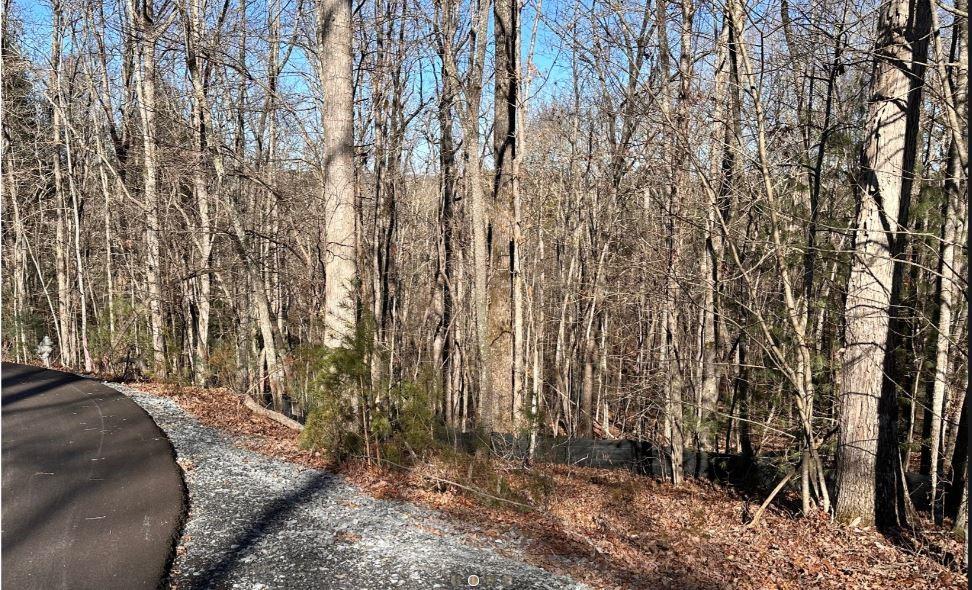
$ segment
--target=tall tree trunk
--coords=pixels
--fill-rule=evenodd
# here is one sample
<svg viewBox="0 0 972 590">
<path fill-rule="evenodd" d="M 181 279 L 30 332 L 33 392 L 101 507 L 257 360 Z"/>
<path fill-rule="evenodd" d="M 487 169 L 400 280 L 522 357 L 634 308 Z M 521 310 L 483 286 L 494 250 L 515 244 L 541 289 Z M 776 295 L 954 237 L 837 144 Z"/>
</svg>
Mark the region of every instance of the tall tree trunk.
<svg viewBox="0 0 972 590">
<path fill-rule="evenodd" d="M 26 307 L 27 298 L 26 285 L 27 249 L 25 230 L 20 208 L 17 182 L 13 173 L 13 160 L 10 143 L 5 132 L 0 140 L 5 169 L 2 180 L 6 183 L 4 191 L 10 202 L 14 239 L 12 256 L 13 276 L 13 319 L 15 334 L 15 357 L 18 362 L 25 362 L 32 356 L 26 340 L 26 322 L 28 318 Z"/>
<path fill-rule="evenodd" d="M 928 0 L 893 0 L 883 5 L 880 10 L 866 139 L 863 151 L 853 258 L 846 299 L 843 359 L 839 374 L 840 415 L 837 472 L 837 495 L 836 515 L 839 521 L 892 526 L 903 517 L 898 512 L 897 443 L 895 429 L 897 410 L 895 387 L 883 387 L 889 336 L 892 308 L 900 291 L 900 273 L 896 277 L 895 262 L 906 227 L 916 140 L 917 109 L 920 102 L 920 84 L 917 93 L 912 67 L 925 61 L 921 46 L 927 47 Z M 876 492 L 881 494 L 876 506 Z"/>
<path fill-rule="evenodd" d="M 517 154 L 518 96 L 518 62 L 519 0 L 494 0 L 494 26 L 495 68 L 493 153 L 495 168 L 492 205 L 488 233 L 490 254 L 488 286 L 488 324 L 487 337 L 489 345 L 488 363 L 485 368 L 489 376 L 492 408 L 491 426 L 493 430 L 506 432 L 513 429 L 513 401 L 520 393 L 514 393 L 513 282 L 513 254 L 516 246 L 513 240 L 513 203 L 517 180 L 514 173 Z"/>
<path fill-rule="evenodd" d="M 93 366 L 88 339 L 88 312 L 85 282 L 85 266 L 82 256 L 81 210 L 77 187 L 74 180 L 75 172 L 69 138 L 65 137 L 65 151 L 67 167 L 69 192 L 71 200 L 74 254 L 76 269 L 76 280 L 81 322 L 79 331 L 83 365 L 84 370 L 89 373 L 93 371 Z M 58 100 L 59 104 L 63 104 L 63 100 Z"/>
<path fill-rule="evenodd" d="M 950 353 L 952 340 L 953 308 L 956 299 L 957 283 L 959 279 L 956 264 L 956 253 L 957 241 L 965 215 L 966 205 L 956 177 L 960 172 L 956 150 L 953 145 L 949 152 L 949 162 L 946 183 L 946 192 L 943 213 L 942 241 L 940 246 L 936 289 L 937 308 L 933 312 L 934 336 L 933 376 L 927 384 L 930 403 L 929 410 L 925 415 L 930 424 L 929 433 L 929 474 L 931 478 L 931 490 L 937 494 L 943 445 L 943 423 L 945 411 L 945 402 L 949 386 Z"/>
<path fill-rule="evenodd" d="M 933 351 L 934 355 L 933 376 L 927 384 L 929 403 L 926 419 L 929 423 L 928 462 L 931 485 L 933 510 L 937 519 L 941 514 L 935 506 L 938 499 L 940 474 L 944 444 L 943 424 L 949 383 L 950 354 L 951 350 L 953 313 L 960 278 L 957 266 L 956 251 L 967 213 L 967 195 L 963 189 L 967 183 L 967 173 L 962 152 L 962 144 L 966 131 L 964 123 L 959 117 L 948 117 L 948 127 L 959 126 L 952 130 L 952 138 L 948 151 L 945 184 L 945 199 L 942 210 L 943 223 L 935 289 L 937 306 L 933 314 L 935 330 Z M 945 58 L 938 37 L 938 15 L 932 12 L 935 40 L 934 56 L 943 90 L 951 99 L 948 108 L 950 112 L 965 114 L 967 99 L 967 48 L 960 41 L 965 41 L 967 19 L 956 18 L 953 27 L 953 47 L 958 49 L 958 56 L 953 54 L 949 60 L 952 65 L 947 72 L 942 62 Z M 966 4 L 957 2 L 956 7 L 962 10 Z"/>
<path fill-rule="evenodd" d="M 512 55 L 514 75 L 512 83 L 515 102 L 513 106 L 515 146 L 515 156 L 511 164 L 512 185 L 511 190 L 511 245 L 510 249 L 512 324 L 512 428 L 520 432 L 527 427 L 526 388 L 527 341 L 525 335 L 525 310 L 523 265 L 522 196 L 521 167 L 526 141 L 526 122 L 523 115 L 527 110 L 527 100 L 529 92 L 529 71 L 524 81 L 521 64 L 521 40 L 519 25 L 522 5 L 520 0 L 511 0 L 513 4 L 513 15 L 515 40 Z M 532 46 L 527 64 L 528 71 L 532 64 Z M 538 20 L 534 21 L 533 40 L 536 36 L 535 27 Z"/>
<path fill-rule="evenodd" d="M 355 293 L 355 198 L 352 55 L 351 0 L 317 0 L 317 62 L 318 74 L 324 94 L 321 116 L 323 131 L 324 182 L 323 195 L 327 214 L 326 225 L 327 253 L 325 273 L 325 347 L 338 348 L 354 335 L 356 310 Z"/>
<path fill-rule="evenodd" d="M 111 214 L 112 202 L 112 196 L 111 185 L 109 181 L 106 161 L 107 157 L 100 135 L 96 135 L 96 149 L 99 159 L 97 164 L 99 181 L 104 200 L 104 211 L 103 216 L 105 248 L 105 280 L 108 329 L 108 337 L 109 349 L 104 352 L 104 361 L 110 364 L 115 342 L 115 288 L 113 250 L 113 240 L 111 228 L 112 218 Z M 107 370 L 108 366 L 103 366 L 101 370 Z"/>
<path fill-rule="evenodd" d="M 195 304 L 194 341 L 193 356 L 194 380 L 197 385 L 205 385 L 209 378 L 209 331 L 211 300 L 211 276 L 209 269 L 213 244 L 213 234 L 210 207 L 211 201 L 208 184 L 209 158 L 207 116 L 206 60 L 202 54 L 206 28 L 206 0 L 190 0 L 185 22 L 186 52 L 186 63 L 192 89 L 193 163 L 192 172 L 192 184 L 198 215 L 198 229 L 194 237 L 196 245 L 198 266 L 195 270 L 193 300 Z"/>
<path fill-rule="evenodd" d="M 375 65 L 371 77 L 374 128 L 375 206 L 371 235 L 372 292 L 370 301 L 374 327 L 372 335 L 371 374 L 372 387 L 378 387 L 394 373 L 395 325 L 399 305 L 398 250 L 398 210 L 403 181 L 401 167 L 404 144 L 405 122 L 403 95 L 405 83 L 401 50 L 402 22 L 401 11 L 405 9 L 405 3 L 388 0 L 375 5 L 376 20 L 380 22 L 376 43 Z"/>
<path fill-rule="evenodd" d="M 146 278 L 152 347 L 153 372 L 156 376 L 164 377 L 166 372 L 161 283 L 161 263 L 157 143 L 156 64 L 155 50 L 158 36 L 161 32 L 155 28 L 153 0 L 127 0 L 129 13 L 133 20 L 132 29 L 137 38 L 134 47 L 139 62 L 135 68 L 135 75 L 143 142 L 143 205 L 145 213 Z"/>
<path fill-rule="evenodd" d="M 456 217 L 455 209 L 456 169 L 455 154 L 456 150 L 453 135 L 453 108 L 456 92 L 456 84 L 446 65 L 446 55 L 453 55 L 453 38 L 455 26 L 453 5 L 447 2 L 437 9 L 441 11 L 436 38 L 442 78 L 438 104 L 440 187 L 441 196 L 438 215 L 440 255 L 436 288 L 436 303 L 439 308 L 439 319 L 435 339 L 435 365 L 440 368 L 440 376 L 443 393 L 444 417 L 448 425 L 455 426 L 460 412 L 458 396 L 460 392 L 460 385 L 455 378 L 455 369 L 459 359 L 456 336 L 457 311 L 456 283 L 461 277 L 456 273 L 455 248 Z"/>
<path fill-rule="evenodd" d="M 716 181 L 715 198 L 709 202 L 705 230 L 705 247 L 702 268 L 705 283 L 701 397 L 703 401 L 701 419 L 707 418 L 716 408 L 721 370 L 716 359 L 724 347 L 726 318 L 721 299 L 722 280 L 721 273 L 725 253 L 726 231 L 730 221 L 732 196 L 737 172 L 736 152 L 740 134 L 740 106 L 737 40 L 733 31 L 729 4 L 724 17 L 717 48 L 717 64 L 713 94 L 715 103 L 712 143 L 715 148 L 711 157 L 709 176 Z M 736 365 L 733 388 L 738 417 L 730 417 L 729 430 L 738 421 L 738 439 L 744 453 L 752 454 L 751 430 L 749 422 L 748 372 L 746 366 L 746 334 L 740 331 L 736 348 Z"/>
<path fill-rule="evenodd" d="M 53 108 L 51 124 L 54 147 L 53 167 L 56 218 L 55 239 L 55 265 L 57 285 L 58 314 L 57 323 L 60 329 L 58 334 L 61 363 L 68 367 L 73 367 L 77 361 L 75 345 L 75 324 L 71 305 L 70 268 L 68 253 L 69 241 L 66 215 L 67 205 L 64 193 L 65 187 L 64 172 L 62 166 L 64 136 L 60 86 L 61 51 L 64 17 L 62 3 L 58 1 L 52 4 L 53 21 L 52 32 L 52 69 L 49 92 Z"/>
<path fill-rule="evenodd" d="M 493 427 L 494 405 L 492 401 L 490 377 L 485 369 L 489 366 L 488 323 L 487 315 L 488 287 L 487 261 L 488 257 L 486 204 L 481 176 L 479 114 L 481 104 L 483 70 L 486 48 L 486 33 L 491 2 L 484 0 L 476 7 L 469 30 L 469 66 L 463 83 L 461 82 L 455 52 L 443 52 L 445 72 L 457 87 L 461 87 L 465 103 L 460 118 L 463 139 L 462 146 L 468 204 L 469 223 L 471 227 L 472 239 L 470 246 L 473 269 L 473 285 L 472 291 L 475 338 L 473 346 L 479 367 L 477 383 L 479 402 L 477 409 L 478 425 L 486 429 Z M 442 32 L 450 29 L 440 25 Z M 446 14 L 440 7 L 440 15 Z"/>
<path fill-rule="evenodd" d="M 677 345 L 679 336 L 678 321 L 678 293 L 677 274 L 680 261 L 680 241 L 678 223 L 678 194 L 682 163 L 677 160 L 677 150 L 671 145 L 683 139 L 676 136 L 673 142 L 666 142 L 666 163 L 669 168 L 669 184 L 666 197 L 665 216 L 666 268 L 663 309 L 662 342 L 659 360 L 664 381 L 664 437 L 668 440 L 673 483 L 678 484 L 682 479 L 682 457 L 684 445 L 682 394 L 682 381 Z M 662 79 L 661 110 L 666 121 L 671 118 L 671 93 L 668 79 L 670 75 L 670 52 L 668 44 L 667 19 L 668 3 L 662 0 L 657 3 L 657 31 L 660 50 L 658 62 Z"/>
</svg>

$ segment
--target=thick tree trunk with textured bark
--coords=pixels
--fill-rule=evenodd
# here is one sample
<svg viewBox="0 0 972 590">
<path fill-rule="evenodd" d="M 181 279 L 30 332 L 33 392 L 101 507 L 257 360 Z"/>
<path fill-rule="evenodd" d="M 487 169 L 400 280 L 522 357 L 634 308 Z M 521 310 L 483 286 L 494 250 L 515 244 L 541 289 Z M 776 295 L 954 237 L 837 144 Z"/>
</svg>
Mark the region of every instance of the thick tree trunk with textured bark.
<svg viewBox="0 0 972 590">
<path fill-rule="evenodd" d="M 323 193 L 326 221 L 327 246 L 325 276 L 325 345 L 332 348 L 343 346 L 354 333 L 356 312 L 354 285 L 356 275 L 355 252 L 355 186 L 354 161 L 351 5 L 349 0 L 318 0 L 316 9 L 317 25 L 317 66 L 320 83 L 324 93 L 321 116 L 323 131 L 324 184 Z"/>
<path fill-rule="evenodd" d="M 879 19 L 867 128 L 868 133 L 863 150 L 852 266 L 847 289 L 842 365 L 839 370 L 840 406 L 836 517 L 842 522 L 857 522 L 866 526 L 875 523 L 878 511 L 897 511 L 897 470 L 879 460 L 878 453 L 898 455 L 893 426 L 897 418 L 896 392 L 882 392 L 886 367 L 885 348 L 889 343 L 889 327 L 894 299 L 895 259 L 899 252 L 897 241 L 906 226 L 916 139 L 914 131 L 909 133 L 921 92 L 916 92 L 911 70 L 913 62 L 924 62 L 925 56 L 913 51 L 918 32 L 929 28 L 920 24 L 922 13 L 928 18 L 927 0 L 893 0 L 882 6 Z M 876 481 L 880 476 L 881 496 L 876 506 Z"/>
<path fill-rule="evenodd" d="M 513 200 L 516 181 L 514 172 L 517 149 L 518 82 L 517 75 L 519 57 L 516 52 L 519 26 L 519 0 L 494 0 L 494 26 L 495 68 L 493 149 L 495 172 L 488 233 L 490 255 L 489 259 L 488 330 L 489 355 L 485 369 L 489 376 L 492 403 L 490 425 L 494 431 L 510 431 L 514 424 L 513 408 L 514 390 L 513 277 Z"/>
</svg>

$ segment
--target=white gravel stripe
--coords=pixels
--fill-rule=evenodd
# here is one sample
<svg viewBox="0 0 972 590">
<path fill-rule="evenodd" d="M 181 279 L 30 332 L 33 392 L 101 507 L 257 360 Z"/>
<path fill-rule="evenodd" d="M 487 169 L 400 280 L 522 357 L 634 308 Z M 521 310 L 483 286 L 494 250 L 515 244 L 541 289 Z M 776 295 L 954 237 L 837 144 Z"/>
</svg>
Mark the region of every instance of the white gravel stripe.
<svg viewBox="0 0 972 590">
<path fill-rule="evenodd" d="M 498 554 L 487 540 L 474 540 L 430 510 L 403 502 L 375 499 L 334 474 L 274 459 L 234 446 L 231 436 L 201 424 L 170 399 L 143 394 L 125 385 L 107 383 L 142 405 L 169 437 L 181 464 L 191 466 L 185 476 L 189 494 L 189 513 L 179 550 L 173 565 L 172 586 L 182 589 L 237 588 L 251 590 L 277 588 L 337 588 L 358 589 L 405 588 L 465 588 L 478 581 L 478 588 L 584 588 L 575 581 Z M 514 556 L 522 550 L 522 539 L 514 537 L 493 542 Z"/>
</svg>

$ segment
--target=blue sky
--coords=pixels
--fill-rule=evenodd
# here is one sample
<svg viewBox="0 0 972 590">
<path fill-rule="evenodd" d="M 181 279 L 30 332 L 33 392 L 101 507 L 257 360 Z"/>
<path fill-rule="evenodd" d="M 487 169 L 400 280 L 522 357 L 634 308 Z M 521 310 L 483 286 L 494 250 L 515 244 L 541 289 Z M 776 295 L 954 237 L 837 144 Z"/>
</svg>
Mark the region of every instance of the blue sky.
<svg viewBox="0 0 972 590">
<path fill-rule="evenodd" d="M 531 35 L 536 21 L 538 6 L 542 7 L 542 17 L 536 27 L 537 36 L 533 58 L 535 72 L 532 77 L 531 105 L 535 107 L 571 90 L 570 51 L 570 40 L 559 38 L 575 7 L 583 10 L 591 8 L 593 0 L 526 0 L 520 20 L 522 50 L 524 59 L 530 48 Z M 25 51 L 37 62 L 45 62 L 50 50 L 51 9 L 49 0 L 14 0 L 16 15 L 24 22 L 24 35 L 22 41 Z M 314 95 L 308 88 L 308 79 L 313 80 L 314 75 L 305 55 L 298 49 L 292 56 L 281 85 L 307 100 Z M 422 94 L 427 98 L 434 95 L 434 71 L 439 68 L 429 46 L 428 55 L 423 56 L 421 83 L 424 88 L 417 88 L 419 76 L 413 79 L 413 94 Z M 246 0 L 248 17 L 255 23 L 265 22 L 267 0 Z M 116 11 L 123 0 L 106 0 L 104 4 L 110 29 L 115 29 L 119 20 Z M 304 120 L 304 127 L 312 133 L 317 132 L 316 117 L 311 103 L 304 102 L 305 113 L 299 117 Z M 434 160 L 431 148 L 416 139 L 416 159 L 426 161 Z M 707 31 L 712 29 L 711 19 L 700 9 L 695 26 Z M 632 13 L 632 19 L 640 18 L 642 6 L 635 0 L 624 3 Z M 258 47 L 248 58 L 249 66 L 258 70 L 262 53 Z M 179 55 L 160 53 L 159 59 L 171 59 L 178 73 L 182 67 Z M 491 98 L 491 83 L 484 86 L 484 109 L 488 109 Z M 677 50 L 678 30 L 673 26 L 670 31 L 673 50 Z M 118 41 L 117 30 L 107 32 L 109 43 Z M 296 0 L 280 0 L 284 7 L 293 7 Z M 210 10 L 215 8 L 221 3 L 212 0 Z M 614 6 L 601 1 L 599 7 Z M 491 63 L 492 47 L 486 60 Z M 673 2 L 672 11 L 677 10 Z"/>
<path fill-rule="evenodd" d="M 21 42 L 26 53 L 36 60 L 42 60 L 49 54 L 51 29 L 51 3 L 47 0 L 14 0 L 14 15 L 23 25 L 23 34 Z M 559 49 L 560 41 L 556 35 L 542 18 L 537 28 L 537 40 L 535 45 L 534 64 L 538 72 L 534 77 L 534 89 L 543 92 L 543 88 L 549 90 L 552 85 L 562 85 L 569 77 L 568 64 L 569 56 L 561 53 Z M 521 19 L 522 48 L 524 59 L 529 49 L 530 37 L 536 16 L 536 10 L 538 2 L 542 5 L 542 9 L 546 19 L 555 19 L 565 0 L 526 0 Z M 249 12 L 254 15 L 263 13 L 265 4 L 263 0 L 248 0 Z M 295 52 L 292 62 L 294 68 L 306 68 L 306 62 L 299 53 Z M 111 20 L 116 7 L 116 2 L 109 1 L 104 3 L 107 15 Z M 590 1 L 583 0 L 582 4 Z M 544 84 L 545 79 L 550 83 Z"/>
</svg>

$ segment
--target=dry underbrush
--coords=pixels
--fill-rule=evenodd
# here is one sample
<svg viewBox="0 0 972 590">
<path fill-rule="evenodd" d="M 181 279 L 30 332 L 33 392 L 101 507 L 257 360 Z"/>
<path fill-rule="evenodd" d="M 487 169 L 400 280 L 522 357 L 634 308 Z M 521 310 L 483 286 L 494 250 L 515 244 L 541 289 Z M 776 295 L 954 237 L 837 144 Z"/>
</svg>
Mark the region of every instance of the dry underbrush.
<svg viewBox="0 0 972 590">
<path fill-rule="evenodd" d="M 511 535 L 523 535 L 530 550 L 524 559 L 602 588 L 965 588 L 966 576 L 944 563 L 963 549 L 943 532 L 932 528 L 894 543 L 877 532 L 837 526 L 823 515 L 800 520 L 781 510 L 770 509 L 759 526 L 749 529 L 742 525 L 752 506 L 729 490 L 704 482 L 689 482 L 679 487 L 623 471 L 544 465 L 524 469 L 522 465 L 441 449 L 408 468 L 381 466 L 355 459 L 335 467 L 319 453 L 299 448 L 297 433 L 247 410 L 236 395 L 223 389 L 205 389 L 141 383 L 137 387 L 151 394 L 169 396 L 206 424 L 233 433 L 242 447 L 310 467 L 340 469 L 349 479 L 375 495 L 412 501 L 441 510 L 458 520 L 478 525 L 479 533 L 499 539 Z"/>
</svg>

